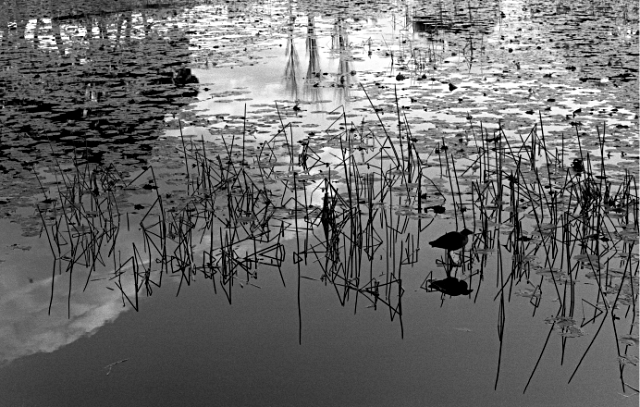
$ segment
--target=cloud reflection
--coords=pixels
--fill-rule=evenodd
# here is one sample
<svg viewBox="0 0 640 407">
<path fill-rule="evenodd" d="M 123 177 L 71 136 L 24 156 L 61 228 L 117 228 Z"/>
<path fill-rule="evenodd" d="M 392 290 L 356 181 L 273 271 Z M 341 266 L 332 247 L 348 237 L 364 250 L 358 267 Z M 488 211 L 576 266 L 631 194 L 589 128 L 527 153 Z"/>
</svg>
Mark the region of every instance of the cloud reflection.
<svg viewBox="0 0 640 407">
<path fill-rule="evenodd" d="M 8 290 L 6 286 L 1 288 L 0 305 L 0 366 L 18 358 L 41 352 L 52 352 L 83 337 L 92 335 L 103 325 L 114 320 L 123 312 L 132 308 L 123 304 L 122 295 L 119 290 L 108 288 L 103 281 L 91 282 L 83 293 L 84 276 L 74 277 L 72 285 L 69 316 L 67 313 L 68 275 L 56 276 L 52 312 L 48 315 L 49 304 L 51 297 L 51 277 Z M 122 281 L 125 291 L 129 286 L 133 292 L 133 285 Z M 4 270 L 17 275 L 21 270 Z"/>
</svg>

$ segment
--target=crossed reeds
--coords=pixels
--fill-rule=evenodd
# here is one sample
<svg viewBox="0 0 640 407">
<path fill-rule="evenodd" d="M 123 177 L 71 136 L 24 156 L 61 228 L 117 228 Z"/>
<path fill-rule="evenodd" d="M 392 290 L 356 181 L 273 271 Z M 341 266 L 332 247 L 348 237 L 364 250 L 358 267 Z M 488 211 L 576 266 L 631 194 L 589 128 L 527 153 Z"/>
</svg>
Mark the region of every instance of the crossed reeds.
<svg viewBox="0 0 640 407">
<path fill-rule="evenodd" d="M 509 136 L 500 124 L 494 131 L 471 123 L 467 131 L 471 141 L 467 158 L 457 158 L 444 137 L 433 148 L 424 149 L 398 105 L 396 97 L 397 134 L 388 131 L 373 102 L 369 99 L 380 126 L 349 123 L 344 108 L 330 126 L 341 128 L 320 138 L 312 135 L 296 143 L 292 127 L 281 120 L 281 128 L 252 151 L 247 148 L 247 131 L 241 137 L 220 135 L 221 147 L 181 134 L 179 147 L 184 161 L 184 185 L 179 206 L 168 206 L 153 168 L 149 166 L 129 181 L 113 166 L 76 165 L 66 172 L 58 163 L 59 186 L 53 195 L 43 187 L 46 206 L 37 207 L 54 256 L 52 300 L 55 281 L 67 272 L 70 310 L 71 275 L 79 265 L 87 273 L 85 289 L 96 269 L 113 265 L 110 276 L 126 301 L 138 310 L 138 294 L 143 288 L 148 296 L 161 285 L 164 274 L 179 276 L 178 292 L 199 276 L 211 280 L 215 291 L 221 290 L 231 303 L 234 285 L 257 287 L 258 272 L 268 267 L 276 268 L 284 285 L 288 247 L 293 247 L 291 258 L 296 270 L 300 332 L 302 336 L 301 279 L 317 279 L 333 288 L 342 306 L 363 299 L 373 307 L 383 306 L 402 324 L 403 269 L 429 266 L 420 255 L 421 235 L 438 236 L 428 229 L 443 211 L 453 212 L 457 231 L 466 228 L 477 231 L 459 265 L 459 274 L 478 296 L 489 260 L 495 258 L 498 311 L 498 335 L 502 345 L 506 307 L 516 287 L 526 287 L 534 315 L 545 295 L 559 304 L 550 328 L 562 334 L 563 356 L 567 339 L 581 334 L 587 325 L 599 323 L 593 342 L 606 320 L 620 325 L 620 314 L 631 315 L 628 330 L 632 335 L 636 323 L 638 267 L 637 255 L 638 199 L 636 179 L 626 170 L 616 182 L 605 164 L 605 128 L 597 129 L 599 154 L 595 156 L 579 147 L 576 157 L 566 152 L 564 138 L 559 150 L 548 147 L 542 120 L 526 135 Z M 142 244 L 133 244 L 128 256 L 122 258 L 116 244 L 125 219 L 129 229 L 129 214 L 121 206 L 123 192 L 129 189 L 151 189 L 154 199 L 136 219 L 142 235 Z M 578 295 L 574 285 L 585 276 L 585 267 L 596 282 L 593 299 Z M 632 350 L 616 340 L 622 381 L 626 358 Z M 333 162 L 322 160 L 319 149 L 334 147 Z M 318 267 L 318 279 L 302 271 L 302 265 Z M 433 272 L 427 274 L 422 287 L 429 292 Z M 286 233 L 294 233 L 296 244 L 284 242 Z M 571 378 L 589 352 L 589 345 Z M 598 171 L 594 170 L 594 160 L 600 161 Z M 582 323 L 575 317 L 582 310 Z"/>
</svg>

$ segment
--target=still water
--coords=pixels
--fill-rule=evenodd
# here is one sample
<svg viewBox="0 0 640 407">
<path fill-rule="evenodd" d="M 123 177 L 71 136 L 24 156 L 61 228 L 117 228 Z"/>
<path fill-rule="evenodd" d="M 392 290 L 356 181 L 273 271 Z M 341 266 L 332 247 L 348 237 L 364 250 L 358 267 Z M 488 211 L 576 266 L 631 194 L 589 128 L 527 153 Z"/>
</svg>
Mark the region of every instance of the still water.
<svg viewBox="0 0 640 407">
<path fill-rule="evenodd" d="M 638 193 L 638 10 L 636 2 L 445 1 L 349 2 L 50 2 L 2 1 L 0 94 L 2 101 L 0 283 L 0 406 L 221 405 L 363 406 L 414 405 L 630 406 L 638 404 Z M 473 231 L 463 251 L 448 252 L 428 244 L 443 234 L 467 227 Z M 449 276 L 473 291 L 450 296 L 433 288 Z"/>
</svg>

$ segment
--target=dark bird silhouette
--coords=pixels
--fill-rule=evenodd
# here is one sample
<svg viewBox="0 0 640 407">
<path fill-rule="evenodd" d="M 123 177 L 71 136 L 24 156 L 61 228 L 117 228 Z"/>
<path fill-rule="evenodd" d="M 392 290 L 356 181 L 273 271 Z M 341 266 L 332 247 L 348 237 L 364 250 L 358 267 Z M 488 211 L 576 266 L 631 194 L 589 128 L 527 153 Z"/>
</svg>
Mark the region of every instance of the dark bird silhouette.
<svg viewBox="0 0 640 407">
<path fill-rule="evenodd" d="M 459 232 L 449 232 L 435 240 L 428 243 L 435 248 L 445 249 L 447 251 L 447 255 L 445 259 L 445 266 L 449 268 L 454 265 L 451 256 L 451 252 L 458 250 L 464 247 L 468 242 L 468 236 L 474 233 L 466 228 Z"/>
<path fill-rule="evenodd" d="M 435 240 L 428 243 L 433 247 L 444 249 L 448 251 L 453 251 L 458 250 L 464 247 L 468 242 L 468 236 L 474 233 L 466 228 L 459 232 L 449 232 Z"/>
<path fill-rule="evenodd" d="M 448 277 L 442 280 L 436 280 L 431 282 L 429 287 L 442 293 L 448 295 L 452 296 L 467 295 L 471 293 L 474 289 L 468 289 L 468 284 L 464 281 L 459 280 L 453 277 Z"/>
</svg>

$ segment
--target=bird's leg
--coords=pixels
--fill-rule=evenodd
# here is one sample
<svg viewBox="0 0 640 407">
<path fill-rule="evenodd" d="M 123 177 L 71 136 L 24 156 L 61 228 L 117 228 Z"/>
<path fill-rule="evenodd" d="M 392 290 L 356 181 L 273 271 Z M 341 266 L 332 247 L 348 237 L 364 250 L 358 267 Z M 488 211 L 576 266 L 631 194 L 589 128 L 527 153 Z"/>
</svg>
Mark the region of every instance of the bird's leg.
<svg viewBox="0 0 640 407">
<path fill-rule="evenodd" d="M 460 265 L 460 263 L 456 263 L 451 256 L 451 252 L 449 251 L 448 250 L 448 254 L 450 265 L 450 269 L 452 269 L 454 267 L 459 267 Z M 460 262 L 460 257 L 459 260 Z"/>
</svg>

